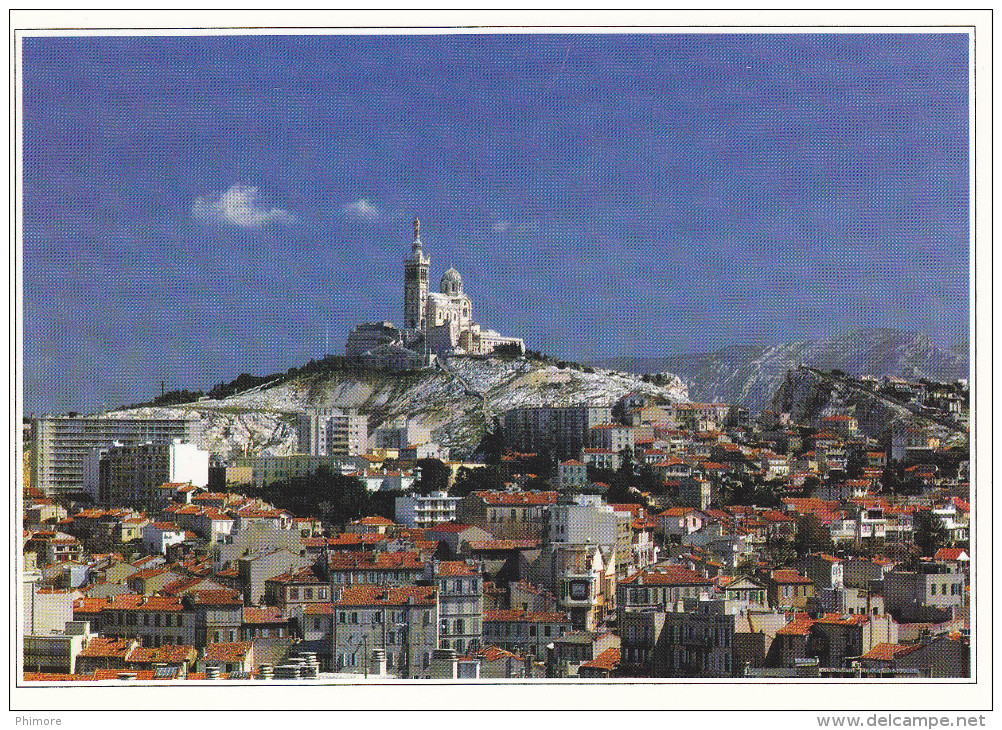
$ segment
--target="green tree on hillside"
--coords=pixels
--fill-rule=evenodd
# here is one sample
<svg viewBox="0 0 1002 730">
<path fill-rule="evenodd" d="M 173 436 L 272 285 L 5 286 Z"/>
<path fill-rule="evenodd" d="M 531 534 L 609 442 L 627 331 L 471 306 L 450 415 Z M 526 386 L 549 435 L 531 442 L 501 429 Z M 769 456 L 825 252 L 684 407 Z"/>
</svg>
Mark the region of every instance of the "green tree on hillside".
<svg viewBox="0 0 1002 730">
<path fill-rule="evenodd" d="M 945 545 L 949 538 L 949 533 L 940 518 L 934 515 L 929 510 L 913 513 L 914 542 L 924 556 L 931 557 L 935 554 L 937 550 Z"/>
<path fill-rule="evenodd" d="M 438 459 L 431 458 L 418 460 L 415 466 L 419 471 L 420 476 L 413 486 L 414 491 L 423 495 L 427 495 L 433 492 L 446 492 L 448 488 L 451 475 L 451 471 L 445 463 Z"/>
</svg>

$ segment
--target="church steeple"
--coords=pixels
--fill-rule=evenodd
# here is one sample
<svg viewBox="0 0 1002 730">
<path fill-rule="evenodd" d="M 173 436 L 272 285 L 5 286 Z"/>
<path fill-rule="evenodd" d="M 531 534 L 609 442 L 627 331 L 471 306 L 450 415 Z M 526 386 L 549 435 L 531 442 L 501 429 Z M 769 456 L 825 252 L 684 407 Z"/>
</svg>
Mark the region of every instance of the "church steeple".
<svg viewBox="0 0 1002 730">
<path fill-rule="evenodd" d="M 415 258 L 419 258 L 422 253 L 422 243 L 420 237 L 420 221 L 416 216 L 414 219 L 414 236 L 412 246 L 412 253 Z"/>
<path fill-rule="evenodd" d="M 404 319 L 405 327 L 411 329 L 425 329 L 426 298 L 428 294 L 428 276 L 429 260 L 423 253 L 420 235 L 420 220 L 415 216 L 414 223 L 414 235 L 410 257 L 405 260 L 404 283 Z"/>
</svg>

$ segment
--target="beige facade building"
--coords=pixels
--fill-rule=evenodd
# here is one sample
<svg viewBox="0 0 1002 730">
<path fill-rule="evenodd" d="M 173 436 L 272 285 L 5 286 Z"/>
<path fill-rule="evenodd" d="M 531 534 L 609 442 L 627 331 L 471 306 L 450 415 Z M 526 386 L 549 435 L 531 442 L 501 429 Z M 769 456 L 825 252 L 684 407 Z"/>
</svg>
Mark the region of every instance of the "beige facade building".
<svg viewBox="0 0 1002 730">
<path fill-rule="evenodd" d="M 315 473 L 318 469 L 325 466 L 335 473 L 344 473 L 353 472 L 365 466 L 366 462 L 360 457 L 351 457 L 334 455 L 290 454 L 291 455 L 269 456 L 237 457 L 226 469 L 226 485 L 248 483 L 258 487 L 299 476 Z"/>
</svg>

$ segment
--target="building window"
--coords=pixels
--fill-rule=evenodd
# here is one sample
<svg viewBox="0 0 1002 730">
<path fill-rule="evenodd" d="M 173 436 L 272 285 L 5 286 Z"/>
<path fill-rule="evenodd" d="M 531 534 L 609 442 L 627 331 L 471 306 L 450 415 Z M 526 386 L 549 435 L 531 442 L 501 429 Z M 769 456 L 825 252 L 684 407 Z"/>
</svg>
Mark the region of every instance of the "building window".
<svg viewBox="0 0 1002 730">
<path fill-rule="evenodd" d="M 288 600 L 298 600 L 299 596 L 298 588 L 289 588 L 288 591 Z"/>
<path fill-rule="evenodd" d="M 308 587 L 304 589 L 304 599 L 307 600 L 312 600 L 313 596 L 313 589 Z"/>
</svg>

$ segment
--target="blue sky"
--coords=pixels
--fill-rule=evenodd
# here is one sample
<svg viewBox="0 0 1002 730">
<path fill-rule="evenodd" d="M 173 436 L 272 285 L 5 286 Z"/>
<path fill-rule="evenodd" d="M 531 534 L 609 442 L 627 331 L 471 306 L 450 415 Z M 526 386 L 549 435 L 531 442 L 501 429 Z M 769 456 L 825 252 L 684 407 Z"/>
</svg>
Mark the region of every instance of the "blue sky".
<svg viewBox="0 0 1002 730">
<path fill-rule="evenodd" d="M 536 35 L 27 38 L 23 50 L 25 411 L 87 411 L 150 398 L 160 385 L 206 389 L 243 372 L 276 373 L 323 355 L 326 334 L 337 353 L 354 323 L 402 318 L 402 257 L 409 248 L 412 216 L 419 215 L 434 284 L 449 265 L 461 271 L 480 324 L 524 337 L 528 347 L 571 358 L 706 351 L 731 344 L 823 337 L 871 325 L 923 331 L 945 344 L 966 333 L 968 317 L 968 39 L 966 35 Z"/>
</svg>

